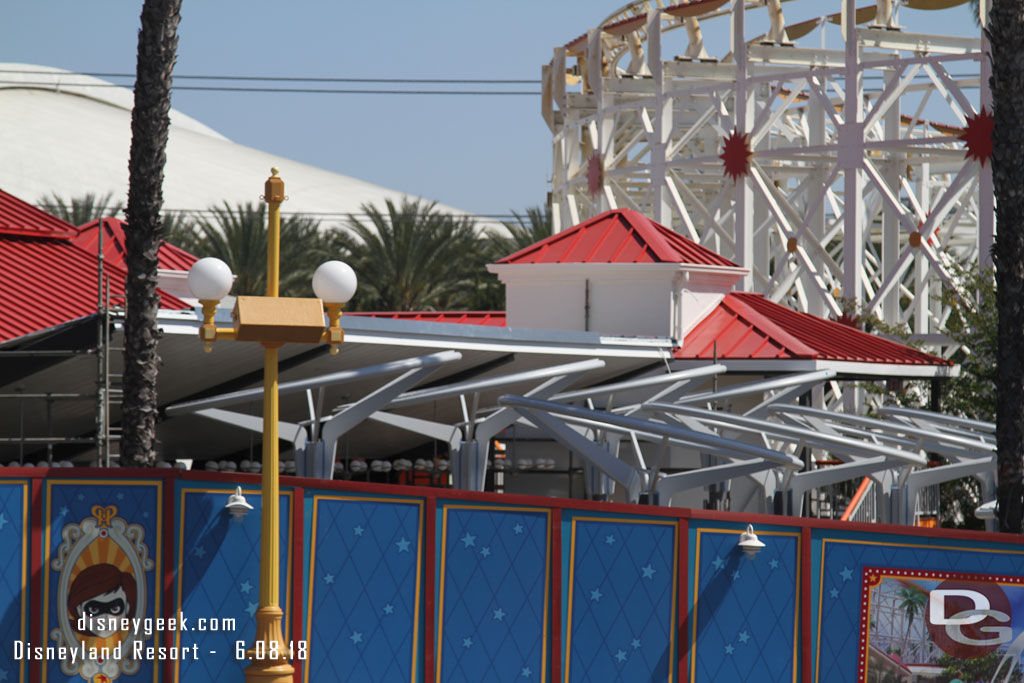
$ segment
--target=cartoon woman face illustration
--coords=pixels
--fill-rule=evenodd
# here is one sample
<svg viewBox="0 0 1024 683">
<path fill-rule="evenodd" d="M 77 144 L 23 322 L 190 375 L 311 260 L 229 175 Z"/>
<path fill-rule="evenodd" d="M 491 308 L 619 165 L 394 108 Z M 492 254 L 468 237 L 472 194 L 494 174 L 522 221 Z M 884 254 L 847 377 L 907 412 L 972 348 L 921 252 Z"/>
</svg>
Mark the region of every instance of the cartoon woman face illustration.
<svg viewBox="0 0 1024 683">
<path fill-rule="evenodd" d="M 137 585 L 133 576 L 110 564 L 98 564 L 83 569 L 72 582 L 68 593 L 67 610 L 76 631 L 89 636 L 107 637 L 117 632 L 120 619 L 134 616 Z"/>
</svg>

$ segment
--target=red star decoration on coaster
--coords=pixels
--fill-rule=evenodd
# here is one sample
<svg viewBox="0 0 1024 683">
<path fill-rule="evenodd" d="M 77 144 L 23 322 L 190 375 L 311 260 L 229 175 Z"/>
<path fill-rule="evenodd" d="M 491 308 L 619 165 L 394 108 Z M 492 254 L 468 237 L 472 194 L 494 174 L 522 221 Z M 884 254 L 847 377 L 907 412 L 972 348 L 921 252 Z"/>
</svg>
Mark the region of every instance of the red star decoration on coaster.
<svg viewBox="0 0 1024 683">
<path fill-rule="evenodd" d="M 966 158 L 976 160 L 983 166 L 991 158 L 993 151 L 992 133 L 994 125 L 994 120 L 986 108 L 982 107 L 981 111 L 976 115 L 968 117 L 965 130 L 957 137 L 965 142 L 966 150 L 965 149 Z"/>
<path fill-rule="evenodd" d="M 594 152 L 589 160 L 587 173 L 588 191 L 591 196 L 597 195 L 600 191 L 603 185 L 603 167 L 599 153 Z"/>
<path fill-rule="evenodd" d="M 735 183 L 742 176 L 749 174 L 750 160 L 753 155 L 749 145 L 749 135 L 739 133 L 736 129 L 724 139 L 722 154 L 718 157 L 724 161 L 725 175 L 731 176 Z"/>
</svg>

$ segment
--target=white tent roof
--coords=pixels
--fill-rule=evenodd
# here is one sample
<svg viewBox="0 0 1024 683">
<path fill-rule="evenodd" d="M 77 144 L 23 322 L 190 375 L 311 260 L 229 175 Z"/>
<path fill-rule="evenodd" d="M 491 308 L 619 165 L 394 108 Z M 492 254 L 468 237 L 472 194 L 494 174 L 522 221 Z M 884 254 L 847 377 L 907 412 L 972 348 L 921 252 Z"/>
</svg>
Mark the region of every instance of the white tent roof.
<svg viewBox="0 0 1024 683">
<path fill-rule="evenodd" d="M 98 79 L 48 67 L 0 62 L 0 151 L 0 188 L 33 204 L 54 193 L 66 199 L 90 192 L 102 194 L 109 192 L 122 201 L 127 198 L 132 92 Z M 323 213 L 327 222 L 338 221 L 337 214 L 359 213 L 361 204 L 370 203 L 382 207 L 386 197 L 398 201 L 407 194 L 238 144 L 182 113 L 172 110 L 164 188 L 165 209 L 203 209 L 223 203 L 257 202 L 272 165 L 280 167 L 289 199 L 282 208 L 286 213 Z M 460 214 L 468 212 L 438 204 L 439 209 Z"/>
</svg>

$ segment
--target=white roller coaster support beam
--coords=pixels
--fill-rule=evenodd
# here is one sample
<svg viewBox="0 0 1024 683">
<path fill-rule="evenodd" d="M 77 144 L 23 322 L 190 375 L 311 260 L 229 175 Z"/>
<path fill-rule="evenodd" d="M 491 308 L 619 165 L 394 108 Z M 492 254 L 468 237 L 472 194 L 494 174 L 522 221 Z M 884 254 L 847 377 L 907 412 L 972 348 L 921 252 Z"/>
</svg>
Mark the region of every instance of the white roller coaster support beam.
<svg viewBox="0 0 1024 683">
<path fill-rule="evenodd" d="M 607 19 L 611 22 L 647 14 L 626 38 L 594 28 L 572 46 L 572 55 L 584 54 L 585 87 L 564 86 L 565 47 L 559 49 L 546 69 L 552 94 L 544 112 L 553 136 L 552 206 L 559 231 L 612 206 L 631 206 L 751 269 L 745 285 L 776 301 L 817 315 L 841 313 L 844 300 L 854 301 L 893 324 L 907 324 L 928 343 L 947 347 L 952 343 L 941 331 L 951 308 L 937 296 L 944 281 L 956 284 L 954 263 L 986 265 L 995 233 L 991 165 L 967 159 L 960 130 L 983 108 L 991 112 L 985 38 L 925 34 L 896 26 L 892 0 L 875 0 L 876 18 L 870 27 L 859 26 L 853 0 L 764 0 L 770 29 L 762 36 L 748 35 L 756 3 L 733 0 L 682 20 L 649 0 L 637 0 Z M 751 135 L 751 171 L 734 179 L 724 174 L 720 153 L 731 132 Z M 711 22 L 730 31 L 729 53 L 709 60 L 699 32 Z M 596 151 L 603 163 L 604 181 L 596 195 L 588 191 L 587 163 Z M 797 12 L 819 12 L 818 17 L 786 27 L 779 12 L 792 7 Z M 838 16 L 843 27 L 838 35 L 816 31 Z M 638 78 L 637 60 L 642 53 L 651 78 Z M 958 23 L 960 8 L 940 11 Z"/>
<path fill-rule="evenodd" d="M 731 36 L 731 47 L 736 66 L 735 75 L 734 103 L 735 129 L 740 135 L 751 134 L 754 120 L 754 104 L 752 99 L 753 91 L 748 87 L 747 78 L 748 63 L 745 30 L 746 0 L 733 0 Z M 734 196 L 734 220 L 735 260 L 739 265 L 749 269 L 749 273 L 743 277 L 738 287 L 748 291 L 753 290 L 755 283 L 755 272 L 760 264 L 756 263 L 754 253 L 754 201 L 752 184 L 748 176 L 743 174 L 735 183 Z"/>
</svg>

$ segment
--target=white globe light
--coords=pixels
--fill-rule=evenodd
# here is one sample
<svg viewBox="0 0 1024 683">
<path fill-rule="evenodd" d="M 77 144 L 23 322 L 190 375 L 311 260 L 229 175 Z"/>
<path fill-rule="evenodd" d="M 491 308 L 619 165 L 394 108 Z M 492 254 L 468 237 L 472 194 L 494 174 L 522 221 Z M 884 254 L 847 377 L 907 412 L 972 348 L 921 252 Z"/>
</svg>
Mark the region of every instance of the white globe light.
<svg viewBox="0 0 1024 683">
<path fill-rule="evenodd" d="M 346 303 L 351 299 L 357 289 L 357 278 L 355 273 L 349 265 L 341 261 L 333 260 L 321 264 L 316 270 L 313 276 L 312 283 L 313 289 L 317 297 L 328 303 Z"/>
<path fill-rule="evenodd" d="M 198 300 L 218 301 L 228 294 L 233 283 L 233 275 L 229 266 L 222 260 L 212 257 L 208 257 L 197 260 L 189 272 L 187 282 L 191 292 Z"/>
</svg>

